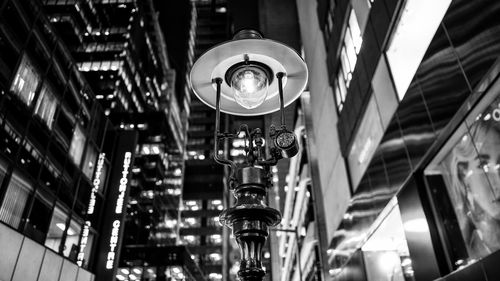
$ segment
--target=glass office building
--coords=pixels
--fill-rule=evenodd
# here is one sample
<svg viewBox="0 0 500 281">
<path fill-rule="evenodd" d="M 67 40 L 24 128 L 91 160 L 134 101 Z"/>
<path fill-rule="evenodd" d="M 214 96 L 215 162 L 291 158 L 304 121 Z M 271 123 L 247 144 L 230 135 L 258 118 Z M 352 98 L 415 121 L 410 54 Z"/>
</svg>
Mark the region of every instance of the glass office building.
<svg viewBox="0 0 500 281">
<path fill-rule="evenodd" d="M 107 192 L 105 184 L 113 160 L 115 136 L 112 124 L 101 106 L 96 100 L 94 93 L 72 57 L 69 50 L 47 18 L 40 3 L 33 1 L 3 1 L 0 10 L 1 73 L 0 77 L 1 97 L 1 130 L 2 147 L 0 155 L 1 192 L 0 217 L 2 258 L 0 272 L 1 280 L 93 280 L 92 260 L 96 257 L 96 248 L 101 230 L 98 218 L 91 218 L 91 213 L 102 213 L 102 202 L 106 200 Z M 92 192 L 95 204 L 90 205 Z M 100 181 L 95 178 L 96 173 Z"/>
</svg>

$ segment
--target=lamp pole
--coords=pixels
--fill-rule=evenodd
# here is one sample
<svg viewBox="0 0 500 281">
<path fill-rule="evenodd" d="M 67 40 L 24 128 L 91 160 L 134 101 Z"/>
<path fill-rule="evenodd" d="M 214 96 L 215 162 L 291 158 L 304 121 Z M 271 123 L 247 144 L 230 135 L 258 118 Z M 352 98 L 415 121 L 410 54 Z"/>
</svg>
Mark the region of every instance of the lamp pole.
<svg viewBox="0 0 500 281">
<path fill-rule="evenodd" d="M 214 161 L 229 168 L 228 185 L 236 199 L 236 203 L 222 212 L 219 217 L 219 222 L 231 229 L 240 249 L 241 259 L 238 276 L 241 281 L 262 281 L 265 274 L 261 259 L 264 244 L 269 234 L 269 228 L 278 225 L 281 220 L 281 212 L 266 205 L 267 191 L 272 184 L 272 174 L 269 167 L 275 166 L 280 159 L 293 157 L 299 152 L 296 135 L 285 127 L 284 108 L 298 98 L 306 86 L 308 74 L 306 64 L 296 51 L 285 45 L 275 41 L 264 39 L 259 32 L 252 30 L 242 30 L 235 35 L 232 40 L 216 46 L 200 56 L 191 69 L 190 80 L 193 91 L 204 103 L 216 110 L 214 138 Z M 271 124 L 268 134 L 271 141 L 264 142 L 266 134 L 259 128 L 249 129 L 247 125 L 241 125 L 235 133 L 220 132 L 220 112 L 236 115 L 255 116 L 274 112 L 279 110 L 281 114 L 281 124 L 276 127 Z M 245 162 L 239 165 L 219 153 L 220 143 L 230 139 L 239 138 L 241 134 L 245 138 Z M 281 58 L 281 62 L 274 58 Z"/>
</svg>

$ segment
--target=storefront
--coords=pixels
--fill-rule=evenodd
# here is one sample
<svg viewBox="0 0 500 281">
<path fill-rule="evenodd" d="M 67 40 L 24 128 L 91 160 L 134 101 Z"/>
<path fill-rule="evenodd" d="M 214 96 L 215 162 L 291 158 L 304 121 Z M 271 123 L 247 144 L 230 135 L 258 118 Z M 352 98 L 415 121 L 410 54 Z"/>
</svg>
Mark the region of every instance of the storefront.
<svg viewBox="0 0 500 281">
<path fill-rule="evenodd" d="M 385 135 L 356 192 L 329 248 L 330 275 L 336 280 L 399 280 L 403 281 L 424 280 L 497 280 L 500 273 L 497 266 L 500 256 L 500 138 L 500 95 L 499 60 L 482 77 L 475 88 L 438 132 L 434 131 L 431 141 L 412 144 L 408 140 L 411 135 L 402 134 L 397 137 Z M 426 135 L 424 129 L 412 137 Z M 429 132 L 433 131 L 429 125 Z"/>
</svg>

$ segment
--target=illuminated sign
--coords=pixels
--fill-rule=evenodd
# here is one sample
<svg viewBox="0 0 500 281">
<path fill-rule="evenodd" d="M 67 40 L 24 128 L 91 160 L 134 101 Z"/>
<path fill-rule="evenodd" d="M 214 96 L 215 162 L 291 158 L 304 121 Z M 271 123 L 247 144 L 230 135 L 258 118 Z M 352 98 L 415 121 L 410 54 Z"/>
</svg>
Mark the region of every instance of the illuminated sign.
<svg viewBox="0 0 500 281">
<path fill-rule="evenodd" d="M 107 269 L 113 269 L 113 266 L 115 258 L 115 252 L 118 241 L 120 225 L 120 221 L 116 219 L 113 223 L 113 226 L 110 239 L 109 245 L 110 249 L 107 255 L 106 268 Z"/>
<path fill-rule="evenodd" d="M 118 264 L 122 248 L 123 234 L 125 223 L 126 205 L 127 207 L 130 179 L 132 172 L 134 157 L 133 151 L 136 147 L 138 139 L 138 131 L 128 130 L 118 131 L 111 159 L 108 156 L 102 166 L 100 190 L 106 185 L 102 207 L 102 216 L 99 205 L 99 200 L 97 200 L 93 218 L 97 221 L 91 220 L 94 228 L 98 223 L 100 227 L 98 236 L 92 236 L 92 231 L 87 248 L 87 254 L 93 237 L 95 237 L 97 254 L 96 261 L 93 265 L 96 276 L 95 281 L 107 281 L 116 279 Z M 97 181 L 92 183 L 96 187 L 98 182 Z M 107 159 L 111 160 L 108 167 Z M 101 198 L 97 193 L 97 199 Z"/>
<path fill-rule="evenodd" d="M 96 171 L 92 183 L 93 187 L 91 193 L 90 200 L 88 206 L 87 214 L 93 214 L 95 209 L 96 199 L 96 194 L 98 191 L 101 184 L 101 180 L 102 170 L 104 162 L 105 157 L 105 153 L 101 153 L 99 156 L 97 163 Z"/>
<path fill-rule="evenodd" d="M 119 183 L 119 193 L 118 198 L 116 204 L 115 213 L 117 214 L 121 214 L 122 212 L 125 194 L 125 193 L 127 186 L 128 180 L 127 176 L 128 176 L 131 159 L 131 155 L 132 156 L 130 152 L 126 152 L 124 158 L 123 168 L 122 172 L 122 176 Z"/>
<path fill-rule="evenodd" d="M 127 188 L 129 169 L 131 162 L 132 153 L 127 151 L 124 155 L 123 166 L 119 182 L 118 195 L 116 202 L 115 209 L 115 214 L 120 214 L 122 213 L 125 194 Z M 106 269 L 113 269 L 116 253 L 119 236 L 120 228 L 121 223 L 120 220 L 114 220 L 112 224 L 111 234 L 109 242 L 109 250 L 106 257 Z"/>
<path fill-rule="evenodd" d="M 77 263 L 80 268 L 83 264 L 84 256 L 85 255 L 84 251 L 86 247 L 88 242 L 88 238 L 91 224 L 89 221 L 86 221 L 83 228 L 82 236 L 79 249 L 79 252 L 77 256 Z"/>
</svg>

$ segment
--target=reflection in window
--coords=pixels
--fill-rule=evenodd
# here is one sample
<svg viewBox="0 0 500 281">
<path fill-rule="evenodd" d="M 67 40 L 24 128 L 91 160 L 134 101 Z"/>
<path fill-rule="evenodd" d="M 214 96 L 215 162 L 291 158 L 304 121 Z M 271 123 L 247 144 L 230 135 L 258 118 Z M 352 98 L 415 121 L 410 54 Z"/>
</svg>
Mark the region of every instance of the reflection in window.
<svg viewBox="0 0 500 281">
<path fill-rule="evenodd" d="M 59 253 L 60 246 L 62 241 L 64 231 L 66 230 L 66 224 L 68 217 L 67 210 L 65 211 L 59 206 L 56 205 L 53 212 L 52 217 L 47 235 L 46 241 L 45 242 L 45 246 Z"/>
<path fill-rule="evenodd" d="M 456 250 L 453 254 L 455 267 L 463 266 L 500 249 L 500 122 L 500 97 L 491 103 L 485 104 L 486 110 L 478 114 L 467 124 L 463 124 L 432 162 L 426 170 L 427 177 L 432 180 L 439 176 L 438 184 L 431 186 L 432 191 L 437 194 L 442 193 L 446 194 L 437 203 L 447 234 L 453 237 L 449 239 L 453 249 L 465 249 L 461 252 Z M 452 231 L 457 229 L 462 237 L 457 239 L 458 235 Z M 452 225 L 457 225 L 453 230 Z"/>
<path fill-rule="evenodd" d="M 17 95 L 25 104 L 29 106 L 33 101 L 35 94 L 35 92 L 40 82 L 40 76 L 35 67 L 27 56 L 28 55 L 24 55 L 15 76 L 14 81 L 10 89 L 13 93 Z"/>
<path fill-rule="evenodd" d="M 183 219 L 183 227 L 200 227 L 201 225 L 201 221 L 199 217 L 188 217 Z"/>
<path fill-rule="evenodd" d="M 401 9 L 402 13 L 397 24 L 390 43 L 386 53 L 399 99 L 402 100 L 425 53 L 451 1 L 451 0 L 440 1 L 428 0 L 409 0 L 404 2 L 404 7 Z M 421 20 L 424 15 L 425 20 Z"/>
<path fill-rule="evenodd" d="M 332 0 L 328 1 L 328 12 L 326 16 L 327 17 L 323 28 L 323 33 L 326 46 L 328 49 L 329 43 L 329 42 L 333 29 L 334 12 L 335 10 L 336 5 L 335 0 Z"/>
<path fill-rule="evenodd" d="M 345 99 L 357 61 L 357 56 L 360 51 L 362 43 L 362 37 L 357 18 L 353 9 L 351 9 L 348 22 L 344 36 L 341 50 L 339 71 L 338 69 L 335 91 L 335 96 L 337 107 L 339 112 L 342 110 Z"/>
<path fill-rule="evenodd" d="M 403 225 L 399 208 L 395 199 L 387 206 L 392 208 L 388 214 L 374 233 L 370 237 L 362 247 L 363 258 L 365 262 L 366 275 L 368 281 L 388 280 L 409 281 L 414 281 L 414 273 L 405 235 L 405 228 L 407 231 L 411 230 L 412 225 Z M 420 231 L 428 231 L 428 228 L 424 227 L 417 230 Z M 411 221 L 406 222 L 411 224 Z"/>
<path fill-rule="evenodd" d="M 26 235 L 38 242 L 43 244 L 45 240 L 46 235 L 48 231 L 51 218 L 53 198 L 40 189 L 35 192 L 33 204 L 31 208 L 30 212 L 26 221 L 26 227 L 25 229 Z"/>
<path fill-rule="evenodd" d="M 71 261 L 72 260 L 75 261 L 77 256 L 78 250 L 79 239 L 82 228 L 83 222 L 74 218 L 70 220 L 70 223 L 67 232 L 66 240 L 65 240 L 63 253 L 65 257 L 69 257 Z"/>
<path fill-rule="evenodd" d="M 0 187 L 1 187 L 5 178 L 7 171 L 8 164 L 0 158 Z"/>
<path fill-rule="evenodd" d="M 27 202 L 32 186 L 30 182 L 29 182 L 16 171 L 14 171 L 12 175 L 11 179 L 4 197 L 0 210 L 0 220 L 6 223 L 15 228 L 19 227 L 25 206 Z"/>
<path fill-rule="evenodd" d="M 82 158 L 84 145 L 85 145 L 86 137 L 83 133 L 82 128 L 78 125 L 77 125 L 74 131 L 69 151 L 69 154 L 74 163 L 75 163 L 78 167 L 80 163 Z"/>
<path fill-rule="evenodd" d="M 369 103 L 361 121 L 348 156 L 348 161 L 351 180 L 352 185 L 355 191 L 373 156 L 379 143 L 382 138 L 384 130 L 383 130 L 374 96 L 371 96 Z"/>
<path fill-rule="evenodd" d="M 47 125 L 51 130 L 52 128 L 53 120 L 56 109 L 57 102 L 56 98 L 53 93 L 52 88 L 46 83 L 44 83 L 35 107 L 35 112 Z"/>
<path fill-rule="evenodd" d="M 97 152 L 96 148 L 92 145 L 89 145 L 87 148 L 86 154 L 83 167 L 83 172 L 87 177 L 87 178 L 91 179 L 97 164 Z"/>
</svg>

